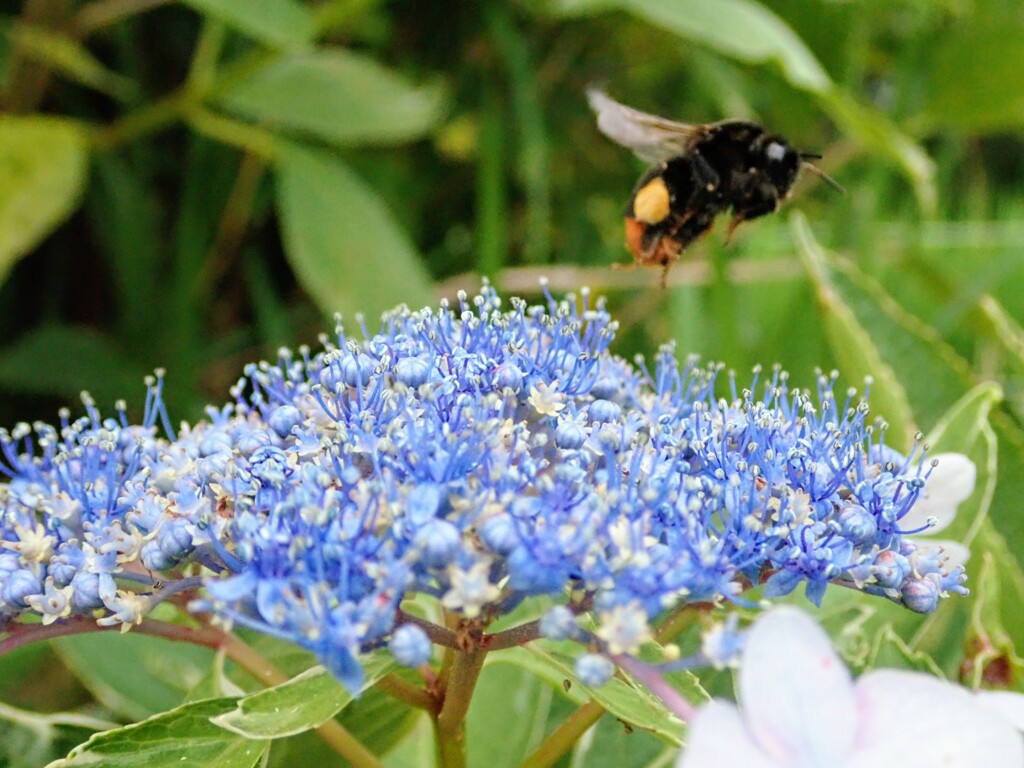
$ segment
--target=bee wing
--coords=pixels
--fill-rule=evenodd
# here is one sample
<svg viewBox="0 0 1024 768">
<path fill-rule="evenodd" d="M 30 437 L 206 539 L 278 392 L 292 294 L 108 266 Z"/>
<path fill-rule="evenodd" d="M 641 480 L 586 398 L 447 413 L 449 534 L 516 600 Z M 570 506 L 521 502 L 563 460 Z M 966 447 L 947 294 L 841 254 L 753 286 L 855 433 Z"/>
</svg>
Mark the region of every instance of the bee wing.
<svg viewBox="0 0 1024 768">
<path fill-rule="evenodd" d="M 597 121 L 600 131 L 617 143 L 632 150 L 636 155 L 645 161 L 655 163 L 686 152 L 703 136 L 706 126 L 672 121 L 656 115 L 642 112 L 619 103 L 598 88 L 590 88 L 587 92 L 589 104 L 597 115 Z"/>
</svg>

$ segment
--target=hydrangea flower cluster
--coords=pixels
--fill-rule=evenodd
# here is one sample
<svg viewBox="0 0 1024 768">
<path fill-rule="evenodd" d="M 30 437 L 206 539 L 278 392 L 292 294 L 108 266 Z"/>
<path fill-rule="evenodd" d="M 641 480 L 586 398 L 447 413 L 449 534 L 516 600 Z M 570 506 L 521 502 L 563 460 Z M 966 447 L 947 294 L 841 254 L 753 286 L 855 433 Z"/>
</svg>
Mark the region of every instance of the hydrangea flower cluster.
<svg viewBox="0 0 1024 768">
<path fill-rule="evenodd" d="M 30 613 L 49 623 L 77 614 L 129 628 L 169 594 L 202 588 L 190 606 L 312 649 L 348 686 L 360 684 L 357 653 L 389 642 L 403 598 L 415 593 L 435 596 L 448 611 L 485 623 L 531 595 L 584 595 L 598 620 L 596 636 L 609 654 L 635 653 L 657 615 L 684 602 L 739 600 L 746 587 L 766 581 L 767 596 L 786 594 L 802 583 L 815 603 L 831 582 L 877 594 L 927 613 L 946 592 L 965 592 L 963 568 L 946 564 L 939 550 L 918 551 L 901 524 L 921 492 L 932 465 L 893 454 L 867 420 L 867 404 L 850 392 L 841 405 L 833 393 L 834 377 L 820 376 L 815 395 L 790 389 L 781 370 L 739 392 L 731 376 L 720 398 L 720 368 L 676 359 L 670 346 L 660 349 L 653 366 L 629 363 L 607 351 L 617 328 L 602 304 L 583 294 L 533 307 L 516 298 L 507 310 L 487 284 L 478 296 L 436 309 L 387 313 L 380 332 L 351 338 L 340 325 L 321 353 L 281 351 L 277 362 L 251 365 L 232 393 L 233 400 L 195 425 L 169 430 L 160 398 L 162 379 L 152 380 L 143 423 L 103 418 L 89 401 L 85 418 L 0 432 L 0 576 L 0 628 Z M 404 632 L 396 650 L 408 664 L 424 660 L 415 632 Z M 158 421 L 172 438 L 157 436 Z"/>
</svg>

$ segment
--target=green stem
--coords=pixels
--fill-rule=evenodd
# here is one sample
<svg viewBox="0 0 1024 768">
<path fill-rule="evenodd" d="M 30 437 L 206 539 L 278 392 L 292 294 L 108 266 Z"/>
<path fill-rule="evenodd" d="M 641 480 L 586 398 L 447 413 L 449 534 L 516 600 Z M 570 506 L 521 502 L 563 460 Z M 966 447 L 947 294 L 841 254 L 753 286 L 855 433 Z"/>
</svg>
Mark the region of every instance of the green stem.
<svg viewBox="0 0 1024 768">
<path fill-rule="evenodd" d="M 505 163 L 506 125 L 502 100 L 498 97 L 494 85 L 485 78 L 482 86 L 483 94 L 476 186 L 477 259 L 479 272 L 486 276 L 495 277 L 505 264 L 507 249 L 507 235 L 506 220 L 508 216 L 506 193 Z"/>
<path fill-rule="evenodd" d="M 465 737 L 465 719 L 473 692 L 487 652 L 478 646 L 467 651 L 454 652 L 445 690 L 444 702 L 434 722 L 439 764 L 442 768 L 465 768 L 466 764 Z"/>
<path fill-rule="evenodd" d="M 80 10 L 73 19 L 73 25 L 75 30 L 80 37 L 85 37 L 102 28 L 110 25 L 130 16 L 139 14 L 162 5 L 170 4 L 174 0 L 98 0 L 89 4 Z"/>
<path fill-rule="evenodd" d="M 694 623 L 702 612 L 707 612 L 713 609 L 713 605 L 709 603 L 686 603 L 679 606 L 660 623 L 654 634 L 654 638 L 657 643 L 662 644 L 673 640 Z"/>
<path fill-rule="evenodd" d="M 388 674 L 377 683 L 378 688 L 392 697 L 412 707 L 425 710 L 436 714 L 436 700 L 425 690 L 406 681 L 394 674 Z"/>
<path fill-rule="evenodd" d="M 242 159 L 237 175 L 223 210 L 214 243 L 195 278 L 193 289 L 197 299 L 210 301 L 217 285 L 234 267 L 239 249 L 243 242 L 252 216 L 255 199 L 267 165 L 264 158 L 248 152 Z"/>
<path fill-rule="evenodd" d="M 187 83 L 166 96 L 151 103 L 136 112 L 124 116 L 109 126 L 96 130 L 91 138 L 97 151 L 109 151 L 153 132 L 167 128 L 183 119 L 203 120 L 204 116 L 200 108 L 203 102 L 229 90 L 266 63 L 274 54 L 263 51 L 254 51 L 220 72 L 215 80 L 193 86 Z"/>
<path fill-rule="evenodd" d="M 107 127 L 95 131 L 92 136 L 93 145 L 97 151 L 109 151 L 143 136 L 165 128 L 179 121 L 184 114 L 197 102 L 196 96 L 183 89 L 171 93 L 139 110 L 123 117 Z"/>
<path fill-rule="evenodd" d="M 196 44 L 186 81 L 186 88 L 193 93 L 204 93 L 209 91 L 215 81 L 218 63 L 227 31 L 223 23 L 204 17 L 199 38 Z"/>
<path fill-rule="evenodd" d="M 556 728 L 520 766 L 520 768 L 550 768 L 571 750 L 587 730 L 595 724 L 606 711 L 602 706 L 591 700 L 579 708 Z"/>
</svg>

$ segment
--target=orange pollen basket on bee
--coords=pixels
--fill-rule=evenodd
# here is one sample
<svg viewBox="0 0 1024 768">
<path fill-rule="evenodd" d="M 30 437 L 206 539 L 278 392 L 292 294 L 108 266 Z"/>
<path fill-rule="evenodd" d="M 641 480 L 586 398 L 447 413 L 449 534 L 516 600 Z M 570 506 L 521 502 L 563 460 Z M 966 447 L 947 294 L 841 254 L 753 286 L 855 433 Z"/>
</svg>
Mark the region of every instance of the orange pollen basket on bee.
<svg viewBox="0 0 1024 768">
<path fill-rule="evenodd" d="M 645 230 L 645 225 L 636 219 L 628 216 L 625 219 L 626 244 L 629 249 L 639 261 L 643 259 L 643 238 Z"/>
</svg>

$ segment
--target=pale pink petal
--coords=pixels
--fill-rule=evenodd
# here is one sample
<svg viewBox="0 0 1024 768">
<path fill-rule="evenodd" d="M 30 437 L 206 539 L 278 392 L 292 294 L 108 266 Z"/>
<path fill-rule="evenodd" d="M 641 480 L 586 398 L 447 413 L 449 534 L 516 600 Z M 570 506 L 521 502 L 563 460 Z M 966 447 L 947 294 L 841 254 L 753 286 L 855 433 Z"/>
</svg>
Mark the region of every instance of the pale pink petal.
<svg viewBox="0 0 1024 768">
<path fill-rule="evenodd" d="M 852 749 L 856 725 L 856 704 L 849 672 L 832 648 L 828 635 L 805 613 L 790 607 L 780 607 L 763 614 L 754 623 L 747 638 L 739 679 L 739 700 L 749 731 L 765 753 L 781 765 L 794 768 L 801 766 L 840 766 Z"/>
<path fill-rule="evenodd" d="M 978 691 L 974 694 L 982 704 L 991 710 L 996 712 L 1010 722 L 1020 731 L 1024 731 L 1024 694 L 1006 691 Z"/>
<path fill-rule="evenodd" d="M 778 764 L 765 757 L 746 731 L 741 717 L 735 706 L 728 702 L 712 701 L 703 706 L 690 726 L 687 737 L 687 745 L 679 756 L 675 768 L 784 768 L 784 764 Z"/>
<path fill-rule="evenodd" d="M 856 684 L 856 694 L 860 711 L 860 728 L 850 766 L 898 766 L 902 768 L 1022 768 L 1024 764 L 1024 738 L 1008 721 L 986 709 L 974 696 L 964 689 L 923 674 L 897 670 L 877 670 L 864 675 Z"/>
<path fill-rule="evenodd" d="M 900 521 L 901 528 L 908 530 L 915 529 L 926 524 L 931 517 L 937 518 L 938 523 L 928 531 L 937 532 L 948 526 L 955 517 L 958 505 L 967 499 L 973 492 L 976 480 L 976 466 L 964 454 L 946 453 L 930 457 L 937 462 L 918 498 L 908 513 Z"/>
</svg>

